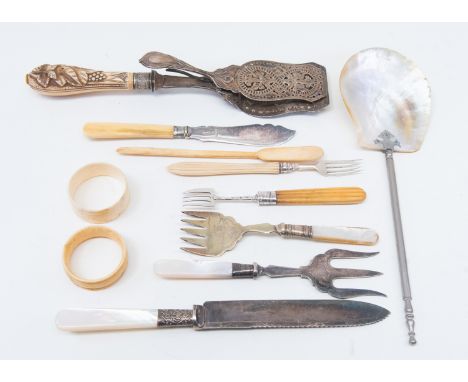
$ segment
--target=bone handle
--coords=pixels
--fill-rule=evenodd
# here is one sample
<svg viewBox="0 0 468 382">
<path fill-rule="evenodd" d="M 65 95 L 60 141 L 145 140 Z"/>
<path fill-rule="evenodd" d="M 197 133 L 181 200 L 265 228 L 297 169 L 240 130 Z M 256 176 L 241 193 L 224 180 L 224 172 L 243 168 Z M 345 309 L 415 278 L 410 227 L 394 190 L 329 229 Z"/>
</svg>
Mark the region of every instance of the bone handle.
<svg viewBox="0 0 468 382">
<path fill-rule="evenodd" d="M 221 163 L 199 162 L 180 162 L 168 166 L 168 170 L 174 174 L 184 176 L 203 176 L 226 175 L 251 174 L 279 174 L 279 163 L 272 162 L 270 163 Z"/>
<path fill-rule="evenodd" d="M 121 139 L 144 138 L 170 139 L 173 138 L 173 125 L 142 124 L 118 123 L 103 123 L 91 122 L 85 124 L 83 131 L 86 136 L 93 139 Z"/>
<path fill-rule="evenodd" d="M 320 226 L 292 225 L 283 223 L 276 226 L 277 232 L 282 236 L 289 238 L 304 238 L 324 242 L 347 244 L 366 245 L 374 245 L 378 240 L 378 234 L 373 230 L 368 228 L 354 227 L 328 227 Z"/>
<path fill-rule="evenodd" d="M 162 157 L 172 157 L 195 158 L 211 158 L 234 159 L 257 159 L 257 152 L 228 151 L 214 150 L 201 150 L 179 149 L 151 148 L 137 147 L 122 147 L 117 149 L 118 153 L 125 155 L 153 156 Z"/>
<path fill-rule="evenodd" d="M 93 92 L 97 92 L 117 90 L 133 90 L 133 73 L 125 72 L 107 72 L 73 66 L 63 65 L 51 65 L 45 64 L 34 69 L 26 75 L 26 83 L 32 88 L 46 95 L 55 96 L 62 96 L 75 95 Z"/>
<path fill-rule="evenodd" d="M 159 260 L 154 263 L 154 272 L 159 276 L 164 278 L 187 279 L 221 279 L 232 278 L 232 263 L 228 262 L 210 261 L 193 261 L 170 259 L 162 259 L 164 260 Z"/>
<path fill-rule="evenodd" d="M 354 187 L 337 187 L 335 188 L 300 189 L 296 190 L 284 190 L 276 191 L 277 204 L 288 205 L 299 205 L 332 204 L 355 204 L 364 201 L 366 197 L 366 193 L 362 188 Z"/>
</svg>

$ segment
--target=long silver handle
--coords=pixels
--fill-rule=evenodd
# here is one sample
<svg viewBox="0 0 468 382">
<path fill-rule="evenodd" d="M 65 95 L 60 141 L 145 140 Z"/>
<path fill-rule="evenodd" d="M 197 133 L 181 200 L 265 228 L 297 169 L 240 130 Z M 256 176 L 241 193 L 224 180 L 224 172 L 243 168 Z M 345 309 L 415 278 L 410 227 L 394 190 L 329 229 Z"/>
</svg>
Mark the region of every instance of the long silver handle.
<svg viewBox="0 0 468 382">
<path fill-rule="evenodd" d="M 400 273 L 405 311 L 406 322 L 408 327 L 409 343 L 412 345 L 416 344 L 415 331 L 414 332 L 415 323 L 412 302 L 411 290 L 410 285 L 405 247 L 400 210 L 397 185 L 395 171 L 393 156 L 393 150 L 386 149 L 384 153 L 386 158 L 387 172 L 389 182 L 393 216 L 396 239 Z"/>
</svg>

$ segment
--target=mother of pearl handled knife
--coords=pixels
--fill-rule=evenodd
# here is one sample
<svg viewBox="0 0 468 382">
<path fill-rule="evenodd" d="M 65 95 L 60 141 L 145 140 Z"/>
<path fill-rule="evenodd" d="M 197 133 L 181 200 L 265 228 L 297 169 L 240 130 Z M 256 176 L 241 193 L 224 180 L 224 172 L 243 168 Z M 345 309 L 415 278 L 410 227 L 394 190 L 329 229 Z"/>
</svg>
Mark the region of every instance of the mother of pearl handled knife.
<svg viewBox="0 0 468 382">
<path fill-rule="evenodd" d="M 125 155 L 168 157 L 201 158 L 241 159 L 256 159 L 269 162 L 308 162 L 313 163 L 318 161 L 323 155 L 323 151 L 320 147 L 314 146 L 302 146 L 300 147 L 286 147 L 264 148 L 255 152 L 249 151 L 234 151 L 212 150 L 196 150 L 178 149 L 156 148 L 134 147 L 122 147 L 117 149 L 118 153 Z"/>
<path fill-rule="evenodd" d="M 198 330 L 223 329 L 285 328 L 315 328 L 360 326 L 379 322 L 388 316 L 389 311 L 377 305 L 356 301 L 318 300 L 246 300 L 242 301 L 209 301 L 201 305 L 194 305 L 192 309 L 158 309 L 148 310 L 126 309 L 69 309 L 60 311 L 56 317 L 56 324 L 59 329 L 74 332 L 111 331 L 115 330 L 148 329 L 178 327 L 192 327 Z"/>
<path fill-rule="evenodd" d="M 265 124 L 256 124 L 225 127 L 209 126 L 202 126 L 196 127 L 149 124 L 110 123 L 92 122 L 85 124 L 83 131 L 86 136 L 93 139 L 124 139 L 145 138 L 168 139 L 196 139 L 202 141 L 208 141 L 246 145 L 264 146 L 280 144 L 286 142 L 295 135 L 295 131 L 291 130 L 279 125 Z"/>
</svg>

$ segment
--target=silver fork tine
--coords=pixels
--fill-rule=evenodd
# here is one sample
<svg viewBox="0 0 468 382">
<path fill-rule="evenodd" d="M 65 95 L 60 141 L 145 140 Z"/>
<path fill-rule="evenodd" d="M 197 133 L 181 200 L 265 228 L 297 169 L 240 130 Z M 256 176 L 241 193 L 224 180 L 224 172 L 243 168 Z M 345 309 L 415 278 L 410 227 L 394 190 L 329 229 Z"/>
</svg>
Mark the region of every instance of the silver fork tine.
<svg viewBox="0 0 468 382">
<path fill-rule="evenodd" d="M 205 220 L 184 219 L 181 219 L 182 222 L 199 227 L 203 228 L 207 228 L 208 224 Z"/>
<path fill-rule="evenodd" d="M 206 240 L 204 237 L 203 239 L 199 238 L 183 237 L 181 239 L 191 244 L 196 245 L 201 247 L 205 247 L 206 245 Z"/>
<path fill-rule="evenodd" d="M 380 272 L 374 271 L 361 269 L 339 268 L 334 268 L 333 272 L 332 273 L 333 278 L 342 278 L 340 279 L 349 278 L 370 277 L 378 276 L 383 274 Z"/>
<path fill-rule="evenodd" d="M 335 164 L 339 165 L 346 164 L 358 164 L 363 161 L 361 160 L 363 159 L 354 159 L 352 160 L 324 160 L 323 162 L 327 164 Z"/>
<path fill-rule="evenodd" d="M 196 255 L 203 256 L 210 256 L 207 252 L 205 248 L 201 248 L 185 247 L 181 247 L 181 249 L 185 251 Z"/>
<path fill-rule="evenodd" d="M 386 297 L 386 295 L 380 292 L 366 289 L 341 288 L 339 288 L 331 287 L 328 293 L 332 296 L 336 298 L 343 299 L 365 296 L 379 296 Z"/>
<path fill-rule="evenodd" d="M 182 211 L 184 214 L 203 219 L 209 219 L 207 218 L 211 215 L 209 214 L 216 214 L 214 213 L 207 212 L 201 211 Z"/>
<path fill-rule="evenodd" d="M 206 229 L 192 228 L 181 228 L 181 230 L 189 234 L 190 234 L 201 237 L 206 237 L 207 231 Z"/>
</svg>

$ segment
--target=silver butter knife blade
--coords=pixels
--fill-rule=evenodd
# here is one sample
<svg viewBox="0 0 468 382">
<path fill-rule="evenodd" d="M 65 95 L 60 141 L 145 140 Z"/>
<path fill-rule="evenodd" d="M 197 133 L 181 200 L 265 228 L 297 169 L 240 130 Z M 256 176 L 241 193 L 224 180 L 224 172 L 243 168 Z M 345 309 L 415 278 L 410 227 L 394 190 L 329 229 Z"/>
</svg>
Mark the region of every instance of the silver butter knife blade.
<svg viewBox="0 0 468 382">
<path fill-rule="evenodd" d="M 193 309 L 184 310 L 180 309 L 141 310 L 131 309 L 70 309 L 59 311 L 56 320 L 56 324 L 59 329 L 75 332 L 118 330 L 179 327 L 193 327 L 199 330 L 222 329 L 288 328 L 316 328 L 361 326 L 379 322 L 388 316 L 389 311 L 379 306 L 363 302 L 353 301 L 321 300 L 251 300 L 246 301 L 208 301 L 203 306 L 195 305 Z"/>
<path fill-rule="evenodd" d="M 224 127 L 208 126 L 192 127 L 188 127 L 188 134 L 189 138 L 196 139 L 203 141 L 207 141 L 256 146 L 269 146 L 284 143 L 291 139 L 295 135 L 295 131 L 286 128 L 280 125 L 264 124 L 253 124 L 251 125 Z"/>
</svg>

